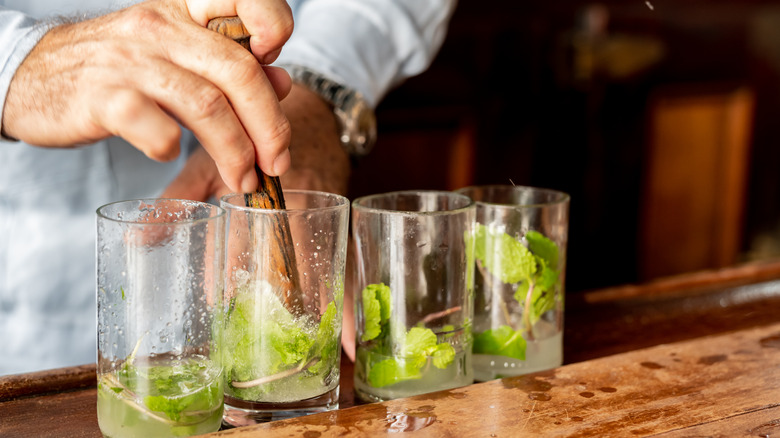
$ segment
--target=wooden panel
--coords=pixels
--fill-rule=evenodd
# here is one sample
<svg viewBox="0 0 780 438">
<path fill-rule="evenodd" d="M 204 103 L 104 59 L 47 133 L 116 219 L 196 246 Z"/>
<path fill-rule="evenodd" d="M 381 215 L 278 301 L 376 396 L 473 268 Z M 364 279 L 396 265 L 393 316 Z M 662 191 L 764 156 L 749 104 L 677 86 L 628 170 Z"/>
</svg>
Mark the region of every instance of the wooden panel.
<svg viewBox="0 0 780 438">
<path fill-rule="evenodd" d="M 640 238 L 640 280 L 681 273 L 736 264 L 741 242 L 750 136 L 754 95 L 745 87 L 732 90 L 695 94 L 660 91 L 651 104 L 650 140 L 643 193 Z"/>
</svg>

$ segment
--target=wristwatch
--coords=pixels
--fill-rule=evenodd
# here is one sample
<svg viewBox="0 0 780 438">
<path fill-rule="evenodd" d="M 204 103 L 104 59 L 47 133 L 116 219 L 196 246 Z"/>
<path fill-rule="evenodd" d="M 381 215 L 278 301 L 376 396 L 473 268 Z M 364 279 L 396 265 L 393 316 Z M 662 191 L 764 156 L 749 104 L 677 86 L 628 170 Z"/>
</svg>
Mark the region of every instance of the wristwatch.
<svg viewBox="0 0 780 438">
<path fill-rule="evenodd" d="M 305 67 L 294 65 L 282 65 L 291 77 L 293 81 L 308 88 L 329 103 L 336 117 L 340 130 L 340 141 L 346 152 L 354 159 L 367 155 L 375 144 L 377 135 L 375 113 L 359 92 L 322 75 Z"/>
</svg>

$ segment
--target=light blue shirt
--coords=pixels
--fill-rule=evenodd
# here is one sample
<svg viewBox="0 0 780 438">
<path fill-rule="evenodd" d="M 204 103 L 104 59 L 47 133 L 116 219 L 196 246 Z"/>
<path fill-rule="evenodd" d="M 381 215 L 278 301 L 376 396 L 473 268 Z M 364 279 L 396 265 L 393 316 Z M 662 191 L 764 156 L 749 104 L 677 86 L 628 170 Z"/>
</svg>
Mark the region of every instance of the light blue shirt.
<svg viewBox="0 0 780 438">
<path fill-rule="evenodd" d="M 178 160 L 167 163 L 153 162 L 120 138 L 113 138 L 76 149 L 46 149 L 15 142 L 0 141 L 0 374 L 18 373 L 94 362 L 96 358 L 95 243 L 95 210 L 101 205 L 118 200 L 158 196 L 178 172 L 197 141 L 187 130 L 182 137 L 182 153 Z M 376 105 L 392 86 L 426 69 L 441 44 L 456 0 L 289 0 L 295 19 L 295 30 L 277 62 L 306 66 L 361 91 L 369 102 Z M 135 3 L 129 0 L 0 0 L 0 115 L 13 73 L 49 27 L 46 19 L 57 15 L 76 16 L 81 13 L 102 13 Z"/>
</svg>

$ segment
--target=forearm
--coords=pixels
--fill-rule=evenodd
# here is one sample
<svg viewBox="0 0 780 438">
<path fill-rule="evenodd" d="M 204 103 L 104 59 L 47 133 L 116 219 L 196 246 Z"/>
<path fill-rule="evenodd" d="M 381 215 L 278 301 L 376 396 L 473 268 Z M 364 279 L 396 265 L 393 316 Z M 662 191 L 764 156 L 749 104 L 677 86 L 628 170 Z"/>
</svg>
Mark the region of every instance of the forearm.
<svg viewBox="0 0 780 438">
<path fill-rule="evenodd" d="M 331 109 L 318 95 L 299 85 L 295 84 L 287 98 L 282 101 L 281 105 L 291 125 L 292 135 L 290 148 L 291 158 L 291 166 L 289 171 L 281 177 L 282 187 L 317 190 L 346 195 L 350 171 L 350 160 L 340 143 L 337 122 Z"/>
</svg>

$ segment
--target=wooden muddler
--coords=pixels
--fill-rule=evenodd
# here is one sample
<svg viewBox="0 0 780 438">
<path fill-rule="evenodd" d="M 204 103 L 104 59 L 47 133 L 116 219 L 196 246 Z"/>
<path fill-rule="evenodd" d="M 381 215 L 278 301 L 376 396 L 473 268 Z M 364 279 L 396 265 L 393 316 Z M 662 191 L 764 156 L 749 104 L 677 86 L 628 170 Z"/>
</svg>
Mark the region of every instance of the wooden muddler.
<svg viewBox="0 0 780 438">
<path fill-rule="evenodd" d="M 274 285 L 281 300 L 287 309 L 294 315 L 299 316 L 305 312 L 303 299 L 300 286 L 294 249 L 288 218 L 283 214 L 277 214 L 273 220 L 273 241 L 275 245 L 270 252 L 270 266 L 264 271 L 269 275 L 268 281 Z M 244 194 L 245 203 L 247 207 L 284 210 L 286 207 L 279 177 L 267 176 L 256 163 L 255 168 L 259 181 L 259 185 L 256 191 Z M 220 17 L 210 20 L 208 28 L 230 38 L 250 50 L 250 35 L 246 28 L 238 17 Z"/>
</svg>

